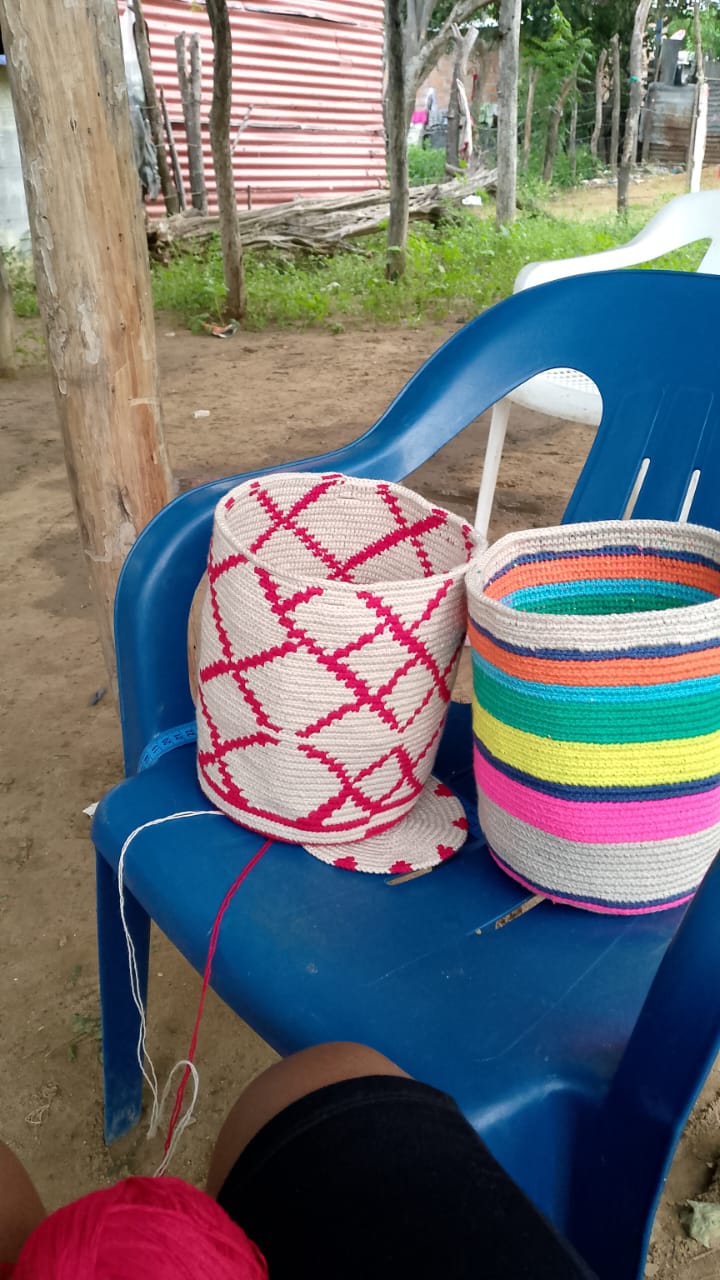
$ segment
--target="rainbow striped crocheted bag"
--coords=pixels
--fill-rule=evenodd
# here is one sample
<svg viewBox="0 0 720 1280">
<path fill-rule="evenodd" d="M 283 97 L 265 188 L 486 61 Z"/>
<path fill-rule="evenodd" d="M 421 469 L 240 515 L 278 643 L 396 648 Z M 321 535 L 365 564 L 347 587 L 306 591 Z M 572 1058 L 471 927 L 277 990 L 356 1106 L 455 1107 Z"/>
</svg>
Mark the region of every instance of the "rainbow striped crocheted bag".
<svg viewBox="0 0 720 1280">
<path fill-rule="evenodd" d="M 479 818 L 490 849 L 499 865 L 526 886 L 555 900 L 598 911 L 641 914 L 670 907 L 688 900 L 720 847 L 720 534 L 707 528 L 659 521 L 612 521 L 506 535 L 474 562 L 467 579 L 474 680 L 473 727 Z"/>
</svg>

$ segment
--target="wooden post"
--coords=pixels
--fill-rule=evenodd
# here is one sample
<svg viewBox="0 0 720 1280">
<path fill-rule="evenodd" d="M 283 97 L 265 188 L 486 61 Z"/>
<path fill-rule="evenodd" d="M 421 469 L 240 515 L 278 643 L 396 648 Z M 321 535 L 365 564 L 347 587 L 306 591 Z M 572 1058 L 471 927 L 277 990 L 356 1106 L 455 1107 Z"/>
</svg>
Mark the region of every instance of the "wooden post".
<svg viewBox="0 0 720 1280">
<path fill-rule="evenodd" d="M 406 247 L 409 213 L 409 187 L 405 93 L 405 60 L 402 7 L 401 0 L 385 0 L 386 58 L 387 77 L 386 110 L 389 192 L 389 214 L 387 238 L 386 277 L 391 280 L 399 278 L 405 271 Z"/>
<path fill-rule="evenodd" d="M 590 152 L 597 159 L 598 151 L 598 144 L 602 127 L 603 103 L 605 83 L 605 69 L 607 61 L 607 50 L 603 49 L 600 53 L 596 67 L 595 78 L 595 111 L 594 124 L 590 140 Z"/>
<path fill-rule="evenodd" d="M 165 149 L 162 117 L 153 74 L 147 28 L 144 17 L 142 0 L 133 0 L 132 9 L 134 16 L 134 35 L 138 61 L 142 76 L 151 134 L 155 148 L 162 193 L 168 215 L 173 215 L 179 212 L 180 207 L 178 194 L 171 176 Z"/>
<path fill-rule="evenodd" d="M 695 52 L 696 78 L 687 162 L 687 190 L 695 193 L 700 190 L 707 132 L 708 90 L 705 80 L 699 6 L 698 0 L 694 0 L 693 12 Z"/>
<path fill-rule="evenodd" d="M 110 674 L 114 673 L 113 608 L 116 581 L 125 556 L 141 529 L 172 495 L 172 481 L 161 428 L 152 305 L 144 223 L 132 150 L 127 96 L 116 0 L 97 0 L 41 6 L 22 0 L 0 0 L 0 17 L 16 117 L 34 255 L 36 281 L 63 438 L 69 483 L 92 587 L 104 655 Z"/>
<path fill-rule="evenodd" d="M 206 9 L 212 32 L 214 55 L 213 96 L 210 117 L 210 132 L 217 191 L 220 235 L 226 293 L 224 313 L 227 320 L 240 320 L 245 316 L 246 304 L 243 252 L 235 189 L 230 141 L 230 126 L 232 83 L 232 37 L 226 0 L 206 0 Z"/>
<path fill-rule="evenodd" d="M 0 248 L 0 377 L 10 377 L 14 375 L 16 368 L 16 346 L 15 323 L 11 286 L 2 251 Z"/>
<path fill-rule="evenodd" d="M 199 40 L 194 32 L 189 39 L 190 61 L 190 76 L 187 72 L 185 33 L 181 32 L 175 40 L 178 75 L 186 132 L 192 206 L 203 215 L 207 215 L 207 197 L 204 168 L 201 126 L 201 66 Z"/>
<path fill-rule="evenodd" d="M 535 91 L 540 72 L 540 68 L 536 65 L 532 65 L 529 70 L 528 87 L 525 117 L 521 163 L 522 171 L 526 172 L 528 166 L 531 143 Z"/>
<path fill-rule="evenodd" d="M 577 77 L 575 79 L 573 89 L 573 94 L 571 112 L 571 118 L 568 139 L 567 150 L 569 171 L 571 182 L 575 185 L 576 175 L 576 156 L 578 109 Z"/>
<path fill-rule="evenodd" d="M 498 15 L 499 54 L 498 77 L 497 166 L 496 222 L 498 227 L 514 220 L 516 212 L 517 158 L 517 101 L 521 7 L 521 0 L 500 0 Z"/>
<path fill-rule="evenodd" d="M 643 109 L 641 114 L 642 136 L 641 161 L 643 165 L 647 163 L 649 159 L 652 140 L 653 125 L 652 92 L 652 85 L 649 85 Z"/>
<path fill-rule="evenodd" d="M 172 125 L 166 103 L 164 92 L 161 87 L 160 94 L 160 103 L 161 107 L 166 139 L 171 158 L 174 181 L 178 196 L 180 209 L 183 213 L 187 206 L 182 173 L 175 143 Z"/>
<path fill-rule="evenodd" d="M 695 123 L 688 189 L 692 192 L 698 192 L 701 188 L 702 169 L 704 160 L 707 136 L 709 100 L 709 85 L 704 78 L 699 87 L 697 113 L 695 119 Z"/>
<path fill-rule="evenodd" d="M 618 172 L 617 205 L 618 213 L 627 211 L 630 174 L 636 159 L 639 121 L 643 95 L 641 79 L 642 73 L 642 52 L 650 4 L 650 0 L 639 0 L 635 12 L 629 60 L 630 95 L 626 117 L 621 160 Z"/>
<path fill-rule="evenodd" d="M 619 37 L 617 32 L 612 38 L 610 43 L 612 66 L 611 94 L 612 98 L 611 122 L 610 159 L 610 168 L 613 175 L 617 174 L 618 162 L 621 102 L 620 59 L 620 52 Z"/>
</svg>

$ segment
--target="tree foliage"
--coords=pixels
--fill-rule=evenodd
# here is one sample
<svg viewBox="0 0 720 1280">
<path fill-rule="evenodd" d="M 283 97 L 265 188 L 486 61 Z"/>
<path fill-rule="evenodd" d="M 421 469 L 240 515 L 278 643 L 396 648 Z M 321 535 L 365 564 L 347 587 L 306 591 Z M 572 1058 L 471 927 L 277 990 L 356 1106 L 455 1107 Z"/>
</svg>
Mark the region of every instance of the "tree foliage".
<svg viewBox="0 0 720 1280">
<path fill-rule="evenodd" d="M 713 58 L 720 58 L 720 3 L 707 1 L 700 4 L 699 12 L 701 36 L 703 51 Z M 693 51 L 695 46 L 693 28 L 693 4 L 684 4 L 676 9 L 675 6 L 664 6 L 673 10 L 667 23 L 666 34 L 670 35 L 682 29 L 686 32 L 683 44 L 684 48 Z"/>
</svg>

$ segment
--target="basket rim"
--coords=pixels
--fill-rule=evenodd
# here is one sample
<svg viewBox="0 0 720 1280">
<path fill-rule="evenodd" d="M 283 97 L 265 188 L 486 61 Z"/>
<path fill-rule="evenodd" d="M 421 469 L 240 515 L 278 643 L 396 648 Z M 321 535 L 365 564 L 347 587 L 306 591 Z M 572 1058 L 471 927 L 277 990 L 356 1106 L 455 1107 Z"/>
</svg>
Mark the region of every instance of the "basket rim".
<svg viewBox="0 0 720 1280">
<path fill-rule="evenodd" d="M 714 560 L 720 572 L 720 531 L 686 522 L 645 519 L 593 521 L 510 532 L 474 554 L 467 569 L 468 611 L 471 622 L 478 604 L 500 624 L 516 628 L 521 623 L 527 631 L 538 627 L 547 635 L 553 633 L 566 639 L 570 627 L 579 640 L 596 641 L 598 627 L 603 624 L 623 627 L 629 641 L 635 634 L 652 628 L 660 639 L 667 623 L 660 620 L 672 619 L 674 632 L 692 622 L 693 635 L 688 637 L 688 642 L 701 638 L 693 632 L 711 625 L 720 643 L 720 595 L 713 600 L 656 610 L 639 610 L 631 613 L 571 614 L 548 614 L 529 609 L 519 610 L 485 594 L 485 588 L 490 578 L 512 559 L 516 559 L 520 549 L 559 550 L 592 550 L 606 543 L 633 544 L 637 535 L 638 549 L 686 552 L 692 549 L 688 544 L 693 541 L 702 544 L 708 557 Z"/>
<path fill-rule="evenodd" d="M 246 564 L 271 574 L 274 580 L 290 587 L 307 586 L 315 583 L 322 585 L 325 596 L 335 594 L 338 600 L 356 598 L 359 591 L 390 591 L 410 595 L 433 584 L 439 585 L 448 581 L 452 584 L 463 579 L 479 550 L 487 548 L 487 539 L 481 539 L 470 522 L 452 511 L 428 500 L 405 485 L 376 478 L 351 476 L 338 472 L 312 472 L 274 471 L 265 476 L 255 476 L 228 490 L 216 505 L 213 523 L 213 540 L 218 532 L 230 545 L 234 553 L 242 555 Z M 229 498 L 245 497 L 251 486 L 263 481 L 270 481 L 280 477 L 301 480 L 314 480 L 332 478 L 369 490 L 380 484 L 386 485 L 392 492 L 409 498 L 428 512 L 440 511 L 449 519 L 444 527 L 451 527 L 465 543 L 466 558 L 450 569 L 429 575 L 411 578 L 374 579 L 368 582 L 345 582 L 330 578 L 312 578 L 307 575 L 295 574 L 277 568 L 240 544 L 227 527 L 228 515 L 225 504 Z"/>
</svg>

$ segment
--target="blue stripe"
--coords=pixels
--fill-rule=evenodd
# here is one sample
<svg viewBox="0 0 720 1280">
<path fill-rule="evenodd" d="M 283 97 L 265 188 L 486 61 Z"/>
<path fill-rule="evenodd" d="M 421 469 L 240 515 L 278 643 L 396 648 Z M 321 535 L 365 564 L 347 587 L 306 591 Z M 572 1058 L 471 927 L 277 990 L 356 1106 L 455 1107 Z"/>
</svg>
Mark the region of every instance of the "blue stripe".
<svg viewBox="0 0 720 1280">
<path fill-rule="evenodd" d="M 553 561 L 572 560 L 604 556 L 645 556 L 649 559 L 665 559 L 676 560 L 720 571 L 720 564 L 717 559 L 709 558 L 696 553 L 677 550 L 650 548 L 634 545 L 608 545 L 603 547 L 573 550 L 557 551 L 548 550 L 520 555 L 501 569 L 488 580 L 488 585 L 500 579 L 512 569 L 523 565 Z"/>
<path fill-rule="evenodd" d="M 705 778 L 672 784 L 654 784 L 640 787 L 620 786 L 591 787 L 580 785 L 553 782 L 530 775 L 495 757 L 473 733 L 473 740 L 482 757 L 501 773 L 531 790 L 557 798 L 574 801 L 605 802 L 637 801 L 681 798 L 681 796 L 699 794 L 709 791 L 720 785 L 720 773 Z"/>
<path fill-rule="evenodd" d="M 615 660 L 622 658 L 642 658 L 680 656 L 690 653 L 720 649 L 720 636 L 712 639 L 684 644 L 670 644 L 654 646 L 640 646 L 608 650 L 586 650 L 548 649 L 514 645 L 502 640 L 480 624 L 470 615 L 470 620 L 479 634 L 487 638 L 504 651 L 522 656 L 563 661 L 571 660 L 582 661 Z"/>
<path fill-rule="evenodd" d="M 533 878 L 531 882 L 540 894 L 549 897 L 560 897 L 565 901 L 602 907 L 611 912 L 614 907 L 618 911 L 625 910 L 629 911 L 650 908 L 661 909 L 665 906 L 670 908 L 672 904 L 678 904 L 678 909 L 685 909 L 686 903 L 678 903 L 678 897 L 690 897 L 697 889 L 697 884 L 680 895 L 675 894 L 670 897 L 648 900 L 628 900 L 598 898 L 572 894 L 563 890 L 544 886 Z M 512 867 L 494 850 L 490 850 L 500 868 L 512 876 Z M 525 882 L 530 882 L 530 878 L 523 876 Z"/>
<path fill-rule="evenodd" d="M 562 702 L 621 703 L 643 701 L 651 702 L 665 700 L 684 700 L 691 697 L 705 694 L 709 696 L 720 692 L 720 675 L 703 677 L 654 685 L 588 686 L 553 684 L 524 680 L 504 672 L 476 652 L 472 651 L 473 666 L 479 669 L 484 676 L 515 692 L 545 699 L 550 702 Z"/>
</svg>

